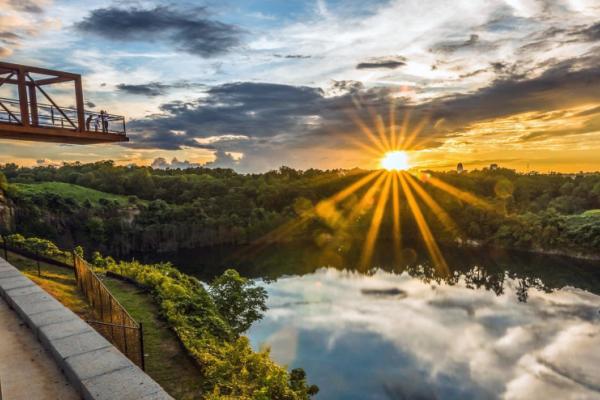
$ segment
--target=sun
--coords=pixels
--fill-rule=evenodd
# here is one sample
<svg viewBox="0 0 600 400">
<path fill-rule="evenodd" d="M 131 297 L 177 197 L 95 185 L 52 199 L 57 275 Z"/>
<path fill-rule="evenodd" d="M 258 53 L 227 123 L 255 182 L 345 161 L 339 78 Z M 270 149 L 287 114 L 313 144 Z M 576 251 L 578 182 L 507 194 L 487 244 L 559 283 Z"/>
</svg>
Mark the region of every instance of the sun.
<svg viewBox="0 0 600 400">
<path fill-rule="evenodd" d="M 389 171 L 397 171 L 406 170 L 410 168 L 408 157 L 407 153 L 403 151 L 393 151 L 385 153 L 380 162 L 381 167 Z"/>
</svg>

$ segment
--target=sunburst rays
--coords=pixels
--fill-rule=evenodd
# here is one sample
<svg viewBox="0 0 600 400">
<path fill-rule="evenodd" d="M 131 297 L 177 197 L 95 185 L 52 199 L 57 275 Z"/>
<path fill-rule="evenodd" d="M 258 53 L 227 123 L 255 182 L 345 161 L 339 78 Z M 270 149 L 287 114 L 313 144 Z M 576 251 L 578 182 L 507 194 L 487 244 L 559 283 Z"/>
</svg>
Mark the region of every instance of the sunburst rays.
<svg viewBox="0 0 600 400">
<path fill-rule="evenodd" d="M 390 168 L 368 172 L 340 191 L 314 205 L 312 212 L 301 213 L 298 218 L 276 229 L 256 242 L 259 247 L 288 235 L 303 226 L 312 218 L 317 218 L 332 231 L 332 237 L 347 238 L 351 231 L 353 239 L 363 239 L 359 262 L 360 268 L 369 268 L 383 224 L 391 225 L 392 250 L 396 264 L 402 263 L 403 245 L 406 235 L 403 230 L 409 220 L 413 220 L 419 236 L 435 268 L 440 275 L 448 275 L 448 267 L 437 240 L 435 232 L 430 226 L 427 215 L 432 215 L 445 230 L 453 237 L 460 236 L 460 231 L 452 218 L 432 196 L 426 188 L 427 185 L 445 193 L 460 201 L 476 207 L 491 211 L 496 210 L 491 204 L 473 194 L 455 187 L 440 179 L 425 173 L 419 173 L 401 168 Z M 396 122 L 397 106 L 391 101 L 388 118 L 384 118 L 369 107 L 363 107 L 359 98 L 355 103 L 357 107 L 349 116 L 364 136 L 364 141 L 351 139 L 359 148 L 378 158 L 393 152 L 406 154 L 421 146 L 425 141 L 419 138 L 429 122 L 427 117 L 423 118 L 411 128 L 411 114 L 405 111 L 400 123 Z M 370 217 L 364 234 L 351 229 L 361 225 L 364 216 Z M 372 121 L 368 124 L 359 114 L 359 110 L 366 111 Z M 328 250 L 341 244 L 333 240 Z"/>
</svg>

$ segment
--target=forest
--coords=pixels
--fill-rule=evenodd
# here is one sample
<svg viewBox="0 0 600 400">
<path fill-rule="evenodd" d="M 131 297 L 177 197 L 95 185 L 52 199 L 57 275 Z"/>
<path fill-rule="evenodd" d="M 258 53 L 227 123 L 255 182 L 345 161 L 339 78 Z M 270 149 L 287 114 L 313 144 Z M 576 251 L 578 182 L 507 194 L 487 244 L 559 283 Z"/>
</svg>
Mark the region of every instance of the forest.
<svg viewBox="0 0 600 400">
<path fill-rule="evenodd" d="M 75 163 L 56 167 L 20 167 L 14 164 L 0 165 L 0 188 L 5 194 L 6 207 L 11 209 L 10 217 L 4 217 L 3 230 L 48 238 L 66 249 L 79 245 L 121 258 L 144 252 L 166 252 L 223 244 L 247 244 L 263 236 L 271 240 L 343 241 L 362 240 L 370 224 L 373 207 L 365 207 L 343 232 L 336 232 L 316 210 L 316 205 L 348 187 L 371 172 L 363 170 L 295 170 L 287 167 L 261 174 L 240 174 L 228 169 L 193 168 L 163 170 L 137 166 L 116 166 L 112 160 L 87 164 Z M 422 187 L 453 221 L 454 229 L 450 230 L 439 221 L 434 210 L 423 206 L 424 215 L 438 241 L 449 244 L 472 242 L 485 245 L 586 256 L 597 255 L 600 247 L 600 174 L 522 174 L 508 168 L 474 170 L 463 173 L 426 171 L 416 174 Z M 489 205 L 482 207 L 448 193 L 429 183 L 432 177 Z M 418 227 L 413 218 L 403 218 L 402 234 L 406 241 L 419 240 Z M 269 236 L 276 228 L 299 219 L 303 221 L 283 235 Z M 353 207 L 369 188 L 364 186 L 345 201 L 344 207 Z M 385 240 L 392 231 L 392 218 L 383 218 L 380 237 Z M 406 200 L 401 193 L 401 215 L 410 216 Z"/>
</svg>

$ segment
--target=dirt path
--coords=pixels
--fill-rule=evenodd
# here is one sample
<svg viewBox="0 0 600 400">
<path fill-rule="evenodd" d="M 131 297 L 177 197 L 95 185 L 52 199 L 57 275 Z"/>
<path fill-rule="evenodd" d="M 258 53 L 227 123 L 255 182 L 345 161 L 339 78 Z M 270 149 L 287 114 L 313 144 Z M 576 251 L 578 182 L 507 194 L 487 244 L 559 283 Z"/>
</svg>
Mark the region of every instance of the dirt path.
<svg viewBox="0 0 600 400">
<path fill-rule="evenodd" d="M 57 399 L 66 400 L 75 400 L 80 398 L 68 382 L 49 355 L 34 336 L 32 331 L 22 322 L 14 311 L 10 309 L 4 300 L 0 299 L 0 377 L 1 393 L 0 398 L 8 400 L 53 400 Z"/>
</svg>

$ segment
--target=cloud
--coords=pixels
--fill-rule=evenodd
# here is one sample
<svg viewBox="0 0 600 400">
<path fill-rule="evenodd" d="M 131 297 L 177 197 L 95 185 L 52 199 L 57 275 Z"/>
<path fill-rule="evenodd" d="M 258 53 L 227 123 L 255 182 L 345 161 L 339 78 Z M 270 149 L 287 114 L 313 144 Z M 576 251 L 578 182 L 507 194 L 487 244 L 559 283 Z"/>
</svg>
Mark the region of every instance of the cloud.
<svg viewBox="0 0 600 400">
<path fill-rule="evenodd" d="M 364 85 L 362 82 L 353 80 L 333 80 L 331 86 L 327 89 L 328 94 L 337 96 L 348 93 L 355 94 L 359 92 L 364 89 Z"/>
<path fill-rule="evenodd" d="M 56 21 L 45 16 L 43 11 L 51 4 L 51 0 L 0 0 L 0 56 L 5 57 L 11 56 L 15 51 L 21 47 L 26 39 L 36 36 L 43 31 L 48 31 L 56 26 Z"/>
<path fill-rule="evenodd" d="M 274 57 L 280 58 L 293 59 L 310 59 L 311 57 L 310 55 L 294 54 L 289 54 L 285 55 L 279 54 L 274 54 Z"/>
<path fill-rule="evenodd" d="M 428 148 L 440 146 L 444 139 L 455 136 L 482 122 L 525 113 L 536 113 L 542 118 L 558 118 L 557 111 L 586 104 L 600 103 L 600 70 L 598 56 L 588 55 L 552 65 L 540 74 L 529 77 L 512 73 L 513 67 L 501 62 L 492 63 L 486 70 L 500 75 L 489 85 L 468 93 L 443 96 L 416 104 L 399 99 L 396 91 L 384 87 L 366 88 L 357 81 L 334 81 L 330 88 L 324 89 L 314 87 L 252 82 L 237 82 L 210 87 L 196 101 L 174 101 L 161 104 L 161 113 L 130 122 L 131 146 L 141 148 L 157 148 L 171 150 L 186 148 L 205 148 L 217 151 L 228 167 L 232 164 L 222 152 L 240 152 L 246 155 L 236 166 L 255 170 L 261 157 L 260 165 L 273 168 L 304 151 L 326 149 L 333 151 L 356 149 L 356 141 L 369 142 L 354 121 L 357 116 L 368 125 L 374 127 L 373 114 L 387 117 L 391 101 L 395 97 L 396 115 L 402 116 L 410 112 L 412 124 L 425 123 L 415 143 L 416 148 Z M 577 130 L 548 132 L 550 135 L 587 133 L 599 128 L 591 118 L 589 123 L 582 123 Z M 520 134 L 524 140 L 540 140 L 546 134 L 523 130 Z"/>
<path fill-rule="evenodd" d="M 363 62 L 361 62 L 356 65 L 356 69 L 395 69 L 406 65 L 406 58 L 401 56 L 394 56 L 392 57 L 387 57 L 373 58 Z"/>
<path fill-rule="evenodd" d="M 186 160 L 184 161 L 179 161 L 175 156 L 169 163 L 164 157 L 155 158 L 151 164 L 151 167 L 157 169 L 184 169 L 201 167 L 202 165 L 197 163 L 193 163 Z"/>
<path fill-rule="evenodd" d="M 491 62 L 489 68 L 482 68 L 466 73 L 460 75 L 459 78 L 463 79 L 475 76 L 487 72 L 493 72 L 499 74 L 509 71 L 509 67 L 506 63 L 500 62 Z"/>
<path fill-rule="evenodd" d="M 40 5 L 44 3 L 43 1 L 23 0 L 9 0 L 9 3 L 16 9 L 14 10 L 22 11 L 34 14 L 40 14 L 44 11 Z"/>
<path fill-rule="evenodd" d="M 166 90 L 170 86 L 155 82 L 152 82 L 144 84 L 119 84 L 115 87 L 120 91 L 126 92 L 134 95 L 143 95 L 151 97 L 158 96 L 165 94 Z"/>
<path fill-rule="evenodd" d="M 240 165 L 240 160 L 235 158 L 232 153 L 221 150 L 217 150 L 214 155 L 216 157 L 214 161 L 207 163 L 203 166 L 211 168 L 227 168 L 234 169 Z"/>
<path fill-rule="evenodd" d="M 599 65 L 600 57 L 596 55 L 590 55 L 571 59 L 552 66 L 538 76 L 530 78 L 510 75 L 493 81 L 489 86 L 480 89 L 472 93 L 447 96 L 433 101 L 427 106 L 431 107 L 433 119 L 443 118 L 456 129 L 472 122 L 532 111 L 549 111 L 561 109 L 577 105 L 600 102 L 600 69 Z"/>
<path fill-rule="evenodd" d="M 183 88 L 202 87 L 205 85 L 186 82 L 177 82 L 168 84 L 157 82 L 152 82 L 141 84 L 126 84 L 122 83 L 115 86 L 120 91 L 122 91 L 134 95 L 142 95 L 152 97 L 160 96 L 165 94 L 172 89 Z"/>
<path fill-rule="evenodd" d="M 471 34 L 468 40 L 460 41 L 444 41 L 434 44 L 430 51 L 437 53 L 445 53 L 449 54 L 464 50 L 471 50 L 488 51 L 496 48 L 498 45 L 492 42 L 486 41 L 481 40 L 479 34 Z"/>
<path fill-rule="evenodd" d="M 215 160 L 204 163 L 205 164 L 191 162 L 187 160 L 181 161 L 175 157 L 170 161 L 169 161 L 163 157 L 158 157 L 153 160 L 151 164 L 152 168 L 165 170 L 170 169 L 184 169 L 204 167 L 209 168 L 228 168 L 232 169 L 237 167 L 243 155 L 237 157 L 234 153 L 221 150 L 216 150 L 214 154 Z"/>
<path fill-rule="evenodd" d="M 436 146 L 481 122 L 532 111 L 543 113 L 579 103 L 578 88 L 582 88 L 583 101 L 595 102 L 599 97 L 591 92 L 597 88 L 597 79 L 589 62 L 576 57 L 592 43 L 578 43 L 576 51 L 565 46 L 549 54 L 516 53 L 520 46 L 545 38 L 553 47 L 551 36 L 561 39 L 576 26 L 581 30 L 593 26 L 580 20 L 546 20 L 511 16 L 509 11 L 495 12 L 484 10 L 480 17 L 471 18 L 457 29 L 455 20 L 439 21 L 412 38 L 413 47 L 404 46 L 401 52 L 378 42 L 368 48 L 360 46 L 362 39 L 355 41 L 324 40 L 334 33 L 348 32 L 348 24 L 338 26 L 335 21 L 327 23 L 331 30 L 320 31 L 308 20 L 305 27 L 295 25 L 274 39 L 279 30 L 256 40 L 254 47 L 259 53 L 243 53 L 248 62 L 241 70 L 226 66 L 211 78 L 211 85 L 201 89 L 194 99 L 189 93 L 179 101 L 164 101 L 158 112 L 132 120 L 128 125 L 133 147 L 172 150 L 188 148 L 205 148 L 215 151 L 245 153 L 241 166 L 257 162 L 260 155 L 273 168 L 290 156 L 289 166 L 297 166 L 312 146 L 316 154 L 309 160 L 320 167 L 325 153 L 319 154 L 318 149 L 356 149 L 354 140 L 367 141 L 351 119 L 358 114 L 369 126 L 374 127 L 373 119 L 366 108 L 354 105 L 362 101 L 387 122 L 391 99 L 395 98 L 398 118 L 410 112 L 413 125 L 429 117 L 417 141 L 422 148 Z M 171 88 L 169 83 L 148 72 L 143 80 L 118 81 L 120 92 L 152 97 L 155 105 Z M 357 46 L 356 58 L 347 58 L 344 65 L 328 53 L 314 52 L 320 39 L 326 49 L 332 48 L 336 57 L 349 50 L 349 46 Z M 314 54 L 292 77 L 283 59 L 297 59 L 306 54 Z M 203 139 L 225 135 L 241 136 L 245 138 L 207 144 Z M 496 51 L 473 58 L 470 52 L 498 47 Z M 359 24 L 354 25 L 367 40 L 374 37 Z M 166 33 L 159 33 L 160 40 L 170 41 L 173 31 L 169 28 Z M 531 140 L 545 140 L 545 135 L 529 131 Z M 423 70 L 422 65 L 430 65 L 438 59 L 436 71 Z M 257 72 L 255 58 L 260 58 L 264 71 Z M 366 74 L 362 71 L 385 72 L 385 80 L 378 74 Z M 524 25 L 522 32 L 508 29 L 516 25 Z M 407 95 L 400 90 L 404 86 L 416 94 Z M 589 89 L 581 81 L 588 73 Z M 566 67 L 560 63 L 569 57 L 573 58 Z M 379 57 L 401 53 L 405 57 Z M 138 38 L 138 32 L 123 36 Z M 427 53 L 428 48 L 441 54 Z M 169 5 L 168 10 L 180 10 Z M 410 38 L 401 38 L 406 44 Z"/>
<path fill-rule="evenodd" d="M 152 9 L 145 9 L 132 7 L 128 9 L 113 7 L 95 9 L 86 17 L 75 25 L 79 31 L 94 34 L 114 41 L 132 41 L 153 42 L 157 40 L 162 40 L 174 46 L 181 51 L 203 57 L 211 57 L 228 52 L 240 44 L 240 39 L 242 32 L 238 27 L 209 19 L 206 10 L 202 8 L 195 8 L 187 10 L 179 10 L 169 6 L 158 6 Z"/>
<path fill-rule="evenodd" d="M 0 32 L 0 39 L 5 40 L 12 40 L 19 39 L 20 37 L 20 36 L 12 32 Z"/>
<path fill-rule="evenodd" d="M 146 132 L 138 137 L 140 146 L 175 148 L 182 146 L 205 147 L 204 143 L 200 143 L 195 139 L 210 137 L 217 135 L 241 135 L 261 138 L 272 137 L 282 133 L 297 131 L 306 126 L 311 116 L 318 116 L 324 99 L 322 90 L 316 88 L 266 83 L 238 82 L 211 87 L 206 91 L 205 96 L 191 102 L 174 101 L 163 104 L 160 108 L 163 114 L 131 122 L 130 126 L 136 130 Z"/>
<path fill-rule="evenodd" d="M 586 28 L 579 31 L 578 33 L 586 39 L 590 41 L 600 41 L 600 22 L 598 22 Z"/>
</svg>

